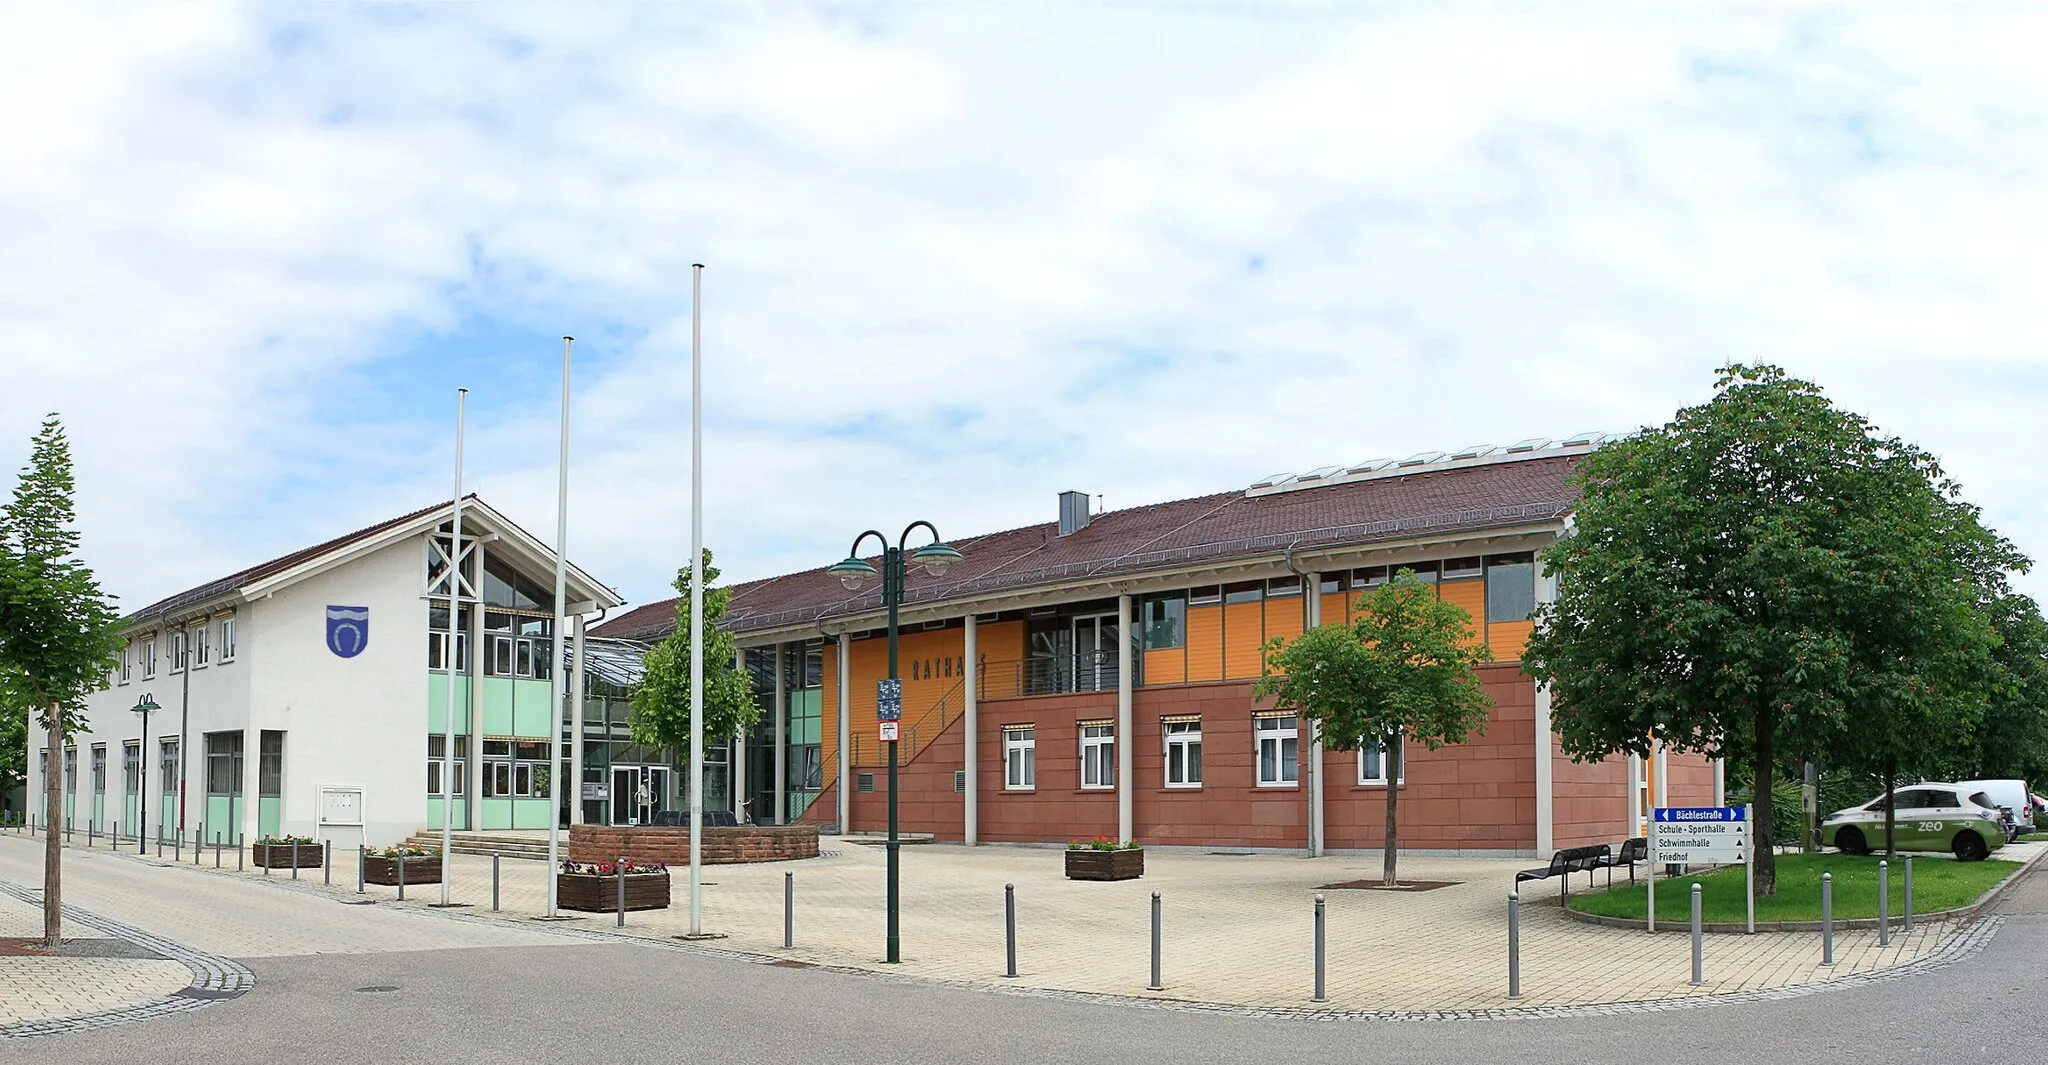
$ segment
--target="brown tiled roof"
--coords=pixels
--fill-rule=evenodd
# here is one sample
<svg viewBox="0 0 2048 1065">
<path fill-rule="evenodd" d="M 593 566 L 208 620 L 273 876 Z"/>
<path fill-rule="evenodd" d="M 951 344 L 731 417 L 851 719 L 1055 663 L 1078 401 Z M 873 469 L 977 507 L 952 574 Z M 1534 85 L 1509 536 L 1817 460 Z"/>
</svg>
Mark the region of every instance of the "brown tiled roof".
<svg viewBox="0 0 2048 1065">
<path fill-rule="evenodd" d="M 145 624 L 225 596 L 240 588 L 286 571 L 317 558 L 417 520 L 450 503 L 436 503 L 250 567 L 216 580 L 161 599 L 127 616 L 122 623 L 125 628 Z M 472 494 L 464 499 L 474 501 L 478 498 Z"/>
<path fill-rule="evenodd" d="M 906 582 L 905 602 L 915 603 L 1023 589 L 1077 579 L 1273 555 L 1288 549 L 1337 546 L 1561 518 L 1577 498 L 1569 479 L 1578 454 L 1420 472 L 1257 496 L 1228 492 L 1095 515 L 1086 528 L 1061 538 L 1056 521 L 952 542 L 965 559 L 942 579 L 912 571 Z M 728 624 L 741 633 L 879 608 L 878 590 L 849 593 L 822 568 L 735 585 Z M 591 630 L 604 636 L 646 640 L 664 638 L 675 625 L 677 600 L 672 598 L 633 609 Z"/>
</svg>

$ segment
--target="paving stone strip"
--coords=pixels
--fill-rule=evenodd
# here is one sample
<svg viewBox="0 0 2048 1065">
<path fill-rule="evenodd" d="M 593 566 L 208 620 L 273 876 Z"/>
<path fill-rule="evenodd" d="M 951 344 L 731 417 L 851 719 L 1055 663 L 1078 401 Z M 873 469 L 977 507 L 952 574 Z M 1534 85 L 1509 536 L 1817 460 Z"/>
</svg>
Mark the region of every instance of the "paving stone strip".
<svg viewBox="0 0 2048 1065">
<path fill-rule="evenodd" d="M 33 1037 L 100 1029 L 198 1009 L 245 993 L 255 984 L 252 972 L 235 961 L 200 952 L 134 927 L 66 904 L 63 908 L 65 920 L 97 930 L 149 953 L 184 964 L 192 975 L 191 983 L 178 991 L 127 1006 L 11 1025 L 0 1025 L 0 1039 Z M 0 891 L 30 905 L 41 906 L 41 893 L 1 880 Z"/>
</svg>

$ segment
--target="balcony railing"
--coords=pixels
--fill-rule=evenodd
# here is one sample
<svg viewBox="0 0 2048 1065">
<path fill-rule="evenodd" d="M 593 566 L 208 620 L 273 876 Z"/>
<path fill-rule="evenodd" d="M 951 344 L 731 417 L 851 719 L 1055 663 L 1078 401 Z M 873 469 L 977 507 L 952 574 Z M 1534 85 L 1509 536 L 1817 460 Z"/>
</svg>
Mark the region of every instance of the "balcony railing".
<svg viewBox="0 0 2048 1065">
<path fill-rule="evenodd" d="M 979 687 L 979 699 L 1001 699 L 1029 696 L 1117 690 L 1121 663 L 1117 651 L 1107 650 L 1054 655 L 1038 655 L 1019 660 L 986 662 L 983 666 Z"/>
</svg>

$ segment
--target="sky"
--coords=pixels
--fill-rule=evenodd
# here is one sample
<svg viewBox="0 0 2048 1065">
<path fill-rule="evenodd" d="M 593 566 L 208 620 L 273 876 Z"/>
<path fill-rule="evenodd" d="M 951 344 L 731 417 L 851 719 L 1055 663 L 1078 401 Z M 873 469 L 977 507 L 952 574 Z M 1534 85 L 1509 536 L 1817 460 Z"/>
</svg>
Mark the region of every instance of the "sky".
<svg viewBox="0 0 2048 1065">
<path fill-rule="evenodd" d="M 40 417 L 60 411 L 75 447 L 85 554 L 125 609 L 449 495 L 457 387 L 469 388 L 465 485 L 540 537 L 553 540 L 562 339 L 575 336 L 569 555 L 635 603 L 660 598 L 689 551 L 690 264 L 704 271 L 705 536 L 730 580 L 835 562 L 860 530 L 930 519 L 951 539 L 1055 519 L 1059 490 L 1099 493 L 1109 509 L 1233 489 L 1269 474 L 1468 445 L 1638 428 L 1708 398 L 1720 364 L 1767 360 L 1820 383 L 1835 401 L 1937 454 L 1991 523 L 2031 556 L 2048 558 L 2048 466 L 2038 460 L 2048 409 L 2048 66 L 2038 62 L 2048 17 L 2037 5 L 1919 6 L 1045 3 L 309 6 L 6 4 L 0 21 L 0 471 L 19 468 Z"/>
</svg>

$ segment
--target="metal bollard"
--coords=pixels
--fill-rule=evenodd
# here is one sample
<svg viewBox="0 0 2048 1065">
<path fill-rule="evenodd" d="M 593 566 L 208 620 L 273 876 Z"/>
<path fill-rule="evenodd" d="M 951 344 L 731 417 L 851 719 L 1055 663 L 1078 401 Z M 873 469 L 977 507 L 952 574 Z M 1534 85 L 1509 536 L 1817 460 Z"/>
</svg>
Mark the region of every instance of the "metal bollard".
<svg viewBox="0 0 2048 1065">
<path fill-rule="evenodd" d="M 182 829 L 173 832 L 174 846 L 174 864 L 182 863 Z"/>
<path fill-rule="evenodd" d="M 1162 906 L 1160 893 L 1155 891 L 1151 897 L 1151 981 L 1146 990 L 1157 991 L 1164 990 L 1161 975 Z"/>
<path fill-rule="evenodd" d="M 1325 991 L 1325 934 L 1326 920 L 1324 896 L 1319 893 L 1314 896 L 1314 973 L 1312 1002 L 1320 1003 L 1327 1002 Z"/>
<path fill-rule="evenodd" d="M 1005 889 L 1006 975 L 1008 979 L 1017 977 L 1016 952 L 1016 930 L 1014 884 L 1006 884 Z"/>
<path fill-rule="evenodd" d="M 199 866 L 202 862 L 203 854 L 203 830 L 195 830 L 194 847 L 194 862 L 195 866 Z"/>
<path fill-rule="evenodd" d="M 358 852 L 358 883 L 357 894 L 365 894 L 366 872 L 366 846 L 359 843 Z"/>
<path fill-rule="evenodd" d="M 214 838 L 214 847 L 215 865 L 216 869 L 222 868 L 222 841 L 219 833 L 216 832 Z"/>
<path fill-rule="evenodd" d="M 1692 953 L 1692 967 L 1691 986 L 1700 986 L 1703 982 L 1702 927 L 1702 889 L 1700 884 L 1696 882 L 1691 886 L 1691 920 L 1690 924 Z"/>
<path fill-rule="evenodd" d="M 323 886 L 331 886 L 332 850 L 332 839 L 323 841 Z"/>
<path fill-rule="evenodd" d="M 1888 860 L 1880 860 L 1879 866 L 1880 876 L 1878 887 L 1878 926 L 1880 947 L 1888 946 L 1889 938 L 1889 906 L 1888 902 L 1889 886 Z"/>
<path fill-rule="evenodd" d="M 116 820 L 113 824 L 113 831 L 110 838 L 112 848 L 117 852 L 119 848 L 120 832 L 120 823 Z"/>
<path fill-rule="evenodd" d="M 405 872 L 405 856 L 402 846 L 397 856 L 397 900 L 402 902 L 405 898 L 406 877 Z"/>
<path fill-rule="evenodd" d="M 1823 958 L 1821 964 L 1825 966 L 1834 966 L 1832 898 L 1832 874 L 1823 872 L 1821 889 L 1821 903 L 1823 946 Z"/>
<path fill-rule="evenodd" d="M 500 910 L 500 854 L 493 852 L 492 857 L 492 909 L 495 913 Z"/>
<path fill-rule="evenodd" d="M 300 844 L 294 842 L 288 845 L 291 856 L 290 863 L 291 879 L 295 881 L 299 879 L 299 869 L 298 856 Z"/>
<path fill-rule="evenodd" d="M 263 869 L 263 874 L 266 878 L 271 875 L 271 862 L 274 856 L 270 848 L 266 847 L 266 861 L 262 863 Z M 264 845 L 260 839 L 258 845 Z"/>
<path fill-rule="evenodd" d="M 626 867 L 624 857 L 619 855 L 615 868 L 617 883 L 617 898 L 616 927 L 623 928 L 625 923 L 626 889 L 625 872 Z"/>
<path fill-rule="evenodd" d="M 1903 915 L 1901 929 L 1904 933 L 1912 931 L 1913 907 L 1913 856 L 1907 856 L 1904 860 L 1904 886 Z"/>
<path fill-rule="evenodd" d="M 238 873 L 245 872 L 245 867 L 246 849 L 243 845 L 242 837 L 238 834 L 236 838 L 237 846 L 237 869 Z"/>
<path fill-rule="evenodd" d="M 1520 901 L 1518 891 L 1511 890 L 1508 896 L 1508 998 L 1513 999 L 1520 997 L 1519 917 Z"/>
<path fill-rule="evenodd" d="M 793 873 L 785 872 L 784 940 L 783 945 L 784 949 L 793 949 Z"/>
<path fill-rule="evenodd" d="M 89 822 L 88 827 L 88 849 L 93 849 L 95 845 L 96 833 L 96 822 Z"/>
</svg>

